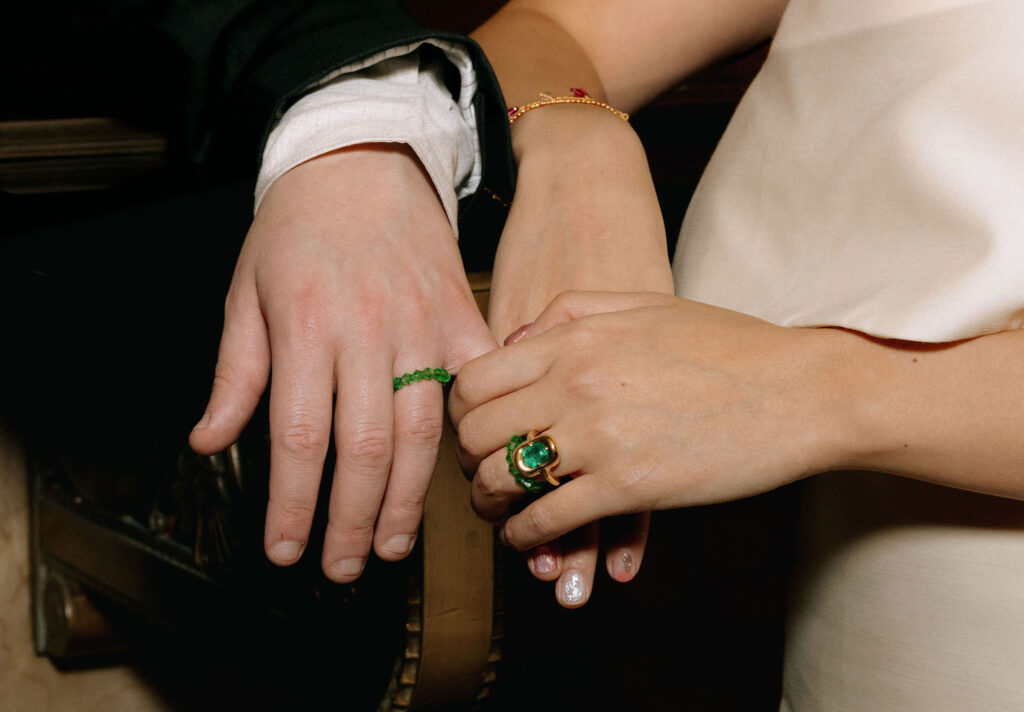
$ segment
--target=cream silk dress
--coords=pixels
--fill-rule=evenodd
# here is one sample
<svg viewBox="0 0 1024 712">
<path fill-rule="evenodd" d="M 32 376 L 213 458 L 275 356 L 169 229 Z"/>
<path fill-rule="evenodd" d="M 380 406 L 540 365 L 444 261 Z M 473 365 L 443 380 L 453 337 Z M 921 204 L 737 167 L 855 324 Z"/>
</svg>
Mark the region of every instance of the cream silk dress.
<svg viewBox="0 0 1024 712">
<path fill-rule="evenodd" d="M 674 264 L 677 294 L 791 326 L 838 325 L 884 337 L 935 343 L 1024 327 L 1024 0 L 791 0 L 765 66 L 742 101 L 696 193 L 684 224 Z M 788 621 L 783 708 L 785 712 L 869 711 L 1024 711 L 1024 504 L 868 473 L 834 473 L 813 478 L 808 484 L 802 553 Z"/>
</svg>

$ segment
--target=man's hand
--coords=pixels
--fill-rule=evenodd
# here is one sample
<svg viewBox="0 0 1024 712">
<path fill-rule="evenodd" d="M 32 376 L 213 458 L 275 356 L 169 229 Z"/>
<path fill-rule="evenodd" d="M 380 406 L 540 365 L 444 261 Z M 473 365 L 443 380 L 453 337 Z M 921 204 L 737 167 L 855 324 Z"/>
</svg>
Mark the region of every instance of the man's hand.
<svg viewBox="0 0 1024 712">
<path fill-rule="evenodd" d="M 224 327 L 211 398 L 205 414 L 189 438 L 197 453 L 215 453 L 235 441 L 251 416 L 273 370 L 270 398 L 271 468 L 264 546 L 271 561 L 284 566 L 299 560 L 307 543 L 327 448 L 333 433 L 337 454 L 322 565 L 331 580 L 346 583 L 360 576 L 371 548 L 384 560 L 400 560 L 412 550 L 437 452 L 443 416 L 442 391 L 437 381 L 421 381 L 393 393 L 392 378 L 418 369 L 442 367 L 454 374 L 468 360 L 496 346 L 474 302 L 452 231 L 431 182 L 410 149 L 400 144 L 375 144 L 339 150 L 300 165 L 279 179 L 266 195 L 243 246 L 226 300 Z"/>
</svg>

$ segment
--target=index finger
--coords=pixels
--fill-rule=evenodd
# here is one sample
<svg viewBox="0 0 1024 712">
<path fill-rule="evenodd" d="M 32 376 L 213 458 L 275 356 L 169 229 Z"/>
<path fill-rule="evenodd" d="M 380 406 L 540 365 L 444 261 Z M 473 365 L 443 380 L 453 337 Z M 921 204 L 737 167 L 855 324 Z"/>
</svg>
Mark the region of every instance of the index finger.
<svg viewBox="0 0 1024 712">
<path fill-rule="evenodd" d="M 482 404 L 494 399 L 521 389 L 535 382 L 546 374 L 550 361 L 547 345 L 532 340 L 488 352 L 464 364 L 454 382 L 449 397 L 449 413 L 456 430 L 466 413 Z"/>
<path fill-rule="evenodd" d="M 563 351 L 585 347 L 587 336 L 583 329 L 570 330 L 569 324 L 590 317 L 637 308 L 668 305 L 680 301 L 675 297 L 658 293 L 627 293 L 573 292 L 560 293 L 535 320 L 522 339 L 502 348 L 487 353 L 467 363 L 455 381 L 449 401 L 449 412 L 456 429 L 466 413 L 484 403 L 522 388 L 540 379 L 547 371 L 553 358 Z"/>
</svg>

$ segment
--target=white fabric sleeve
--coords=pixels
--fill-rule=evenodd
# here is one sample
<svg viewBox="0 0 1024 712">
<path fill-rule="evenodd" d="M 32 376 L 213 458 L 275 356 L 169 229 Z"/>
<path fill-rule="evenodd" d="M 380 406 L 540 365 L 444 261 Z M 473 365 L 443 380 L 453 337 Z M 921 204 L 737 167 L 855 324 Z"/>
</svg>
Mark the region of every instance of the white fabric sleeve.
<svg viewBox="0 0 1024 712">
<path fill-rule="evenodd" d="M 459 96 L 454 97 L 444 83 L 445 60 L 419 49 L 424 42 L 393 48 L 331 73 L 288 109 L 267 140 L 255 192 L 255 211 L 273 182 L 292 168 L 312 158 L 340 148 L 370 142 L 393 142 L 409 144 L 432 180 L 456 236 L 458 200 L 473 193 L 479 185 L 482 166 L 473 100 L 477 79 L 469 55 L 461 46 L 437 40 L 428 40 L 424 43 L 437 46 L 458 70 L 460 78 Z"/>
</svg>

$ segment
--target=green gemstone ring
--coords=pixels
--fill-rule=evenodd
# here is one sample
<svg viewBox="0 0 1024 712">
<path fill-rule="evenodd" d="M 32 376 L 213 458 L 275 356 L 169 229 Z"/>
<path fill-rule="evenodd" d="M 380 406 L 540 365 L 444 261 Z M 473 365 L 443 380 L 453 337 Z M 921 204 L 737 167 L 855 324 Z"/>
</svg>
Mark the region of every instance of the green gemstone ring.
<svg viewBox="0 0 1024 712">
<path fill-rule="evenodd" d="M 443 384 L 449 382 L 451 378 L 450 374 L 443 368 L 425 368 L 393 378 L 393 390 L 397 391 L 403 387 L 412 383 L 423 380 L 435 380 Z"/>
<path fill-rule="evenodd" d="M 537 431 L 530 431 L 526 436 L 513 435 L 506 447 L 506 457 L 510 472 L 523 489 L 532 494 L 541 494 L 559 485 L 559 481 L 551 472 L 561 461 L 555 440 L 549 436 L 539 436 Z"/>
</svg>

